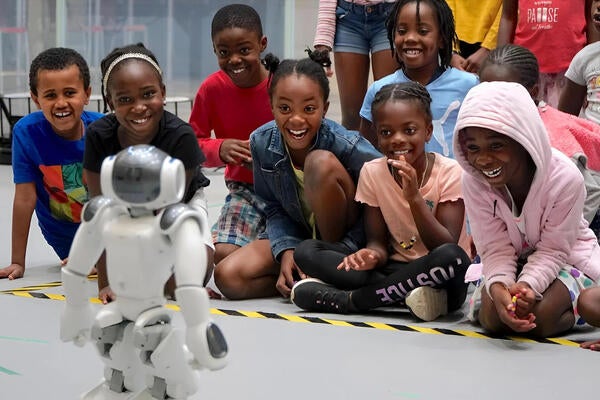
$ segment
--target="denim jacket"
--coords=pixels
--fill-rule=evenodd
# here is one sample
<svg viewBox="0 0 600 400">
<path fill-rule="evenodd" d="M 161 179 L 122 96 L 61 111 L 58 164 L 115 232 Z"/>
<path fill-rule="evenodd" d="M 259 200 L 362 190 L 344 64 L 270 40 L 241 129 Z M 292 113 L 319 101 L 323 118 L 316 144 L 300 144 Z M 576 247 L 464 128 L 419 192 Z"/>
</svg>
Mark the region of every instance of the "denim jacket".
<svg viewBox="0 0 600 400">
<path fill-rule="evenodd" d="M 280 131 L 273 120 L 257 129 L 250 135 L 250 146 L 252 155 L 255 193 L 266 202 L 267 232 L 274 257 L 279 261 L 283 251 L 295 248 L 302 241 L 312 237 L 312 230 L 305 219 L 299 198 L 296 178 Z M 365 162 L 382 156 L 371 143 L 355 131 L 350 131 L 333 121 L 324 118 L 312 149 L 328 150 L 334 154 L 344 166 L 356 184 L 362 167 Z M 352 250 L 357 250 L 365 242 L 363 222 L 362 218 L 347 234 L 342 242 Z"/>
</svg>

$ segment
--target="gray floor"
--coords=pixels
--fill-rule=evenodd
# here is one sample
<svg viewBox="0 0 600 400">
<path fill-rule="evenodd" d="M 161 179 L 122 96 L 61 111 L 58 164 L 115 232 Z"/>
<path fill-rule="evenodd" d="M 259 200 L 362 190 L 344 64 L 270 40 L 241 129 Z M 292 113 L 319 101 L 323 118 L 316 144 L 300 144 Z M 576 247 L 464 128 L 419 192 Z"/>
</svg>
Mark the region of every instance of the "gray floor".
<svg viewBox="0 0 600 400">
<path fill-rule="evenodd" d="M 219 372 L 200 372 L 199 378 L 201 389 L 192 399 L 220 398 L 269 399 L 366 399 L 505 399 L 515 395 L 531 399 L 592 398 L 598 396 L 594 386 L 600 354 L 573 347 L 572 341 L 598 337 L 600 333 L 591 330 L 568 336 L 558 343 L 477 337 L 480 328 L 467 322 L 462 312 L 432 323 L 418 323 L 404 310 L 394 309 L 358 316 L 321 315 L 302 312 L 281 298 L 237 302 L 222 300 L 213 302 L 215 319 L 225 333 L 230 346 L 231 363 Z M 21 293 L 0 294 L 0 306 L 3 316 L 0 326 L 0 399 L 32 398 L 73 399 L 100 381 L 103 366 L 90 343 L 81 349 L 58 339 L 60 313 L 64 303 L 59 296 L 52 301 L 53 294 L 63 294 L 62 287 L 50 285 Z M 0 280 L 0 292 L 60 281 L 58 260 L 43 240 L 35 222 L 31 229 L 26 277 L 15 281 Z M 10 234 L 13 188 L 10 166 L 0 166 L 0 265 L 7 265 L 10 260 Z M 209 200 L 211 218 L 215 218 L 225 193 L 221 172 L 213 174 Z M 176 326 L 183 327 L 180 313 L 176 313 Z M 94 294 L 95 282 L 89 282 L 90 297 Z"/>
</svg>

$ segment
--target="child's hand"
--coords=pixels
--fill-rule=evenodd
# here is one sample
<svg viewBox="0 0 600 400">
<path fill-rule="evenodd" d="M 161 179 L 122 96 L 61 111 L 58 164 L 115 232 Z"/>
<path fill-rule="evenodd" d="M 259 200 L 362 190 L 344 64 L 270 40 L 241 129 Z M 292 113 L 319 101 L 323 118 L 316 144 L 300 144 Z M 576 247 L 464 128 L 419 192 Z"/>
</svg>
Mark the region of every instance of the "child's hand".
<svg viewBox="0 0 600 400">
<path fill-rule="evenodd" d="M 388 159 L 388 163 L 393 167 L 394 178 L 401 188 L 405 198 L 408 200 L 413 198 L 419 194 L 419 184 L 416 171 L 412 165 L 405 161 L 404 156 L 400 156 L 397 160 L 392 159 Z"/>
<path fill-rule="evenodd" d="M 509 287 L 509 293 L 513 296 L 517 296 L 516 306 L 514 312 L 518 318 L 526 318 L 532 311 L 536 303 L 536 298 L 535 293 L 527 283 L 523 282 L 517 282 Z"/>
<path fill-rule="evenodd" d="M 371 270 L 375 268 L 379 261 L 379 257 L 378 253 L 372 250 L 367 248 L 363 248 L 354 253 L 350 255 L 345 257 L 341 263 L 337 267 L 337 269 L 340 270 L 344 269 L 346 271 L 354 270 L 359 271 Z"/>
<path fill-rule="evenodd" d="M 514 305 L 512 301 L 512 295 L 502 284 L 496 283 L 489 289 L 500 320 L 510 329 L 515 332 L 528 332 L 536 327 L 535 320 L 535 315 L 531 313 L 522 317 L 518 317 L 514 312 Z"/>
<path fill-rule="evenodd" d="M 283 297 L 288 298 L 290 297 L 291 290 L 293 286 L 298 279 L 306 279 L 308 276 L 301 271 L 294 261 L 293 257 L 294 251 L 292 250 L 285 250 L 281 258 L 280 273 L 276 285 L 276 287 Z M 297 277 L 293 277 L 296 273 Z"/>
<path fill-rule="evenodd" d="M 98 297 L 102 303 L 103 304 L 107 304 L 112 301 L 116 300 L 116 296 L 109 286 L 106 286 L 99 291 Z"/>
<path fill-rule="evenodd" d="M 10 280 L 18 279 L 23 277 L 25 268 L 23 267 L 25 266 L 15 263 L 14 263 L 0 270 L 0 279 L 3 278 L 7 278 Z"/>
<path fill-rule="evenodd" d="M 252 158 L 249 144 L 249 140 L 227 139 L 222 142 L 219 152 L 220 159 L 227 164 L 242 165 L 252 165 Z"/>
</svg>

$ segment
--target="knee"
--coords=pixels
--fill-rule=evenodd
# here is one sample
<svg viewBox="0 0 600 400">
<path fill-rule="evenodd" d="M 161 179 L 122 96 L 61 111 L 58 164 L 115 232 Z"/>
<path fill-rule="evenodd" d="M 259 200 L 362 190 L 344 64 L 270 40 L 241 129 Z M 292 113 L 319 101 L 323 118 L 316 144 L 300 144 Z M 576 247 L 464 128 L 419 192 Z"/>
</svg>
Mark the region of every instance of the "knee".
<svg viewBox="0 0 600 400">
<path fill-rule="evenodd" d="M 434 249 L 432 252 L 438 253 L 446 259 L 450 259 L 454 260 L 454 263 L 458 269 L 466 271 L 472 261 L 466 252 L 458 244 L 452 243 L 445 243 Z"/>
<path fill-rule="evenodd" d="M 600 288 L 591 288 L 582 291 L 578 297 L 577 306 L 578 312 L 583 318 L 587 322 L 593 325 L 597 325 L 600 321 Z"/>
<path fill-rule="evenodd" d="M 225 259 L 217 264 L 214 270 L 214 280 L 215 284 L 221 293 L 228 299 L 235 300 L 243 298 L 244 282 L 239 269 L 227 259 Z"/>
<path fill-rule="evenodd" d="M 314 150 L 309 152 L 305 160 L 304 168 L 305 178 L 305 185 L 309 187 L 316 188 L 321 187 L 326 182 L 331 179 L 337 179 L 337 173 L 335 172 L 343 168 L 342 164 L 332 152 L 325 150 Z"/>
</svg>

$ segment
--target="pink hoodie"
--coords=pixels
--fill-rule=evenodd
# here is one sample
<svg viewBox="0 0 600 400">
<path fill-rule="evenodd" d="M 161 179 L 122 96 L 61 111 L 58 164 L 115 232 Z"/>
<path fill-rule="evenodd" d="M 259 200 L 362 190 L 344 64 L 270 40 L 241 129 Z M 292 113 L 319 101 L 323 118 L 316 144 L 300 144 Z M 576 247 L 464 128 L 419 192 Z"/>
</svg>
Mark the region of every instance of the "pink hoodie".
<svg viewBox="0 0 600 400">
<path fill-rule="evenodd" d="M 473 126 L 487 128 L 508 136 L 520 143 L 530 154 L 537 168 L 530 190 L 523 206 L 525 238 L 534 250 L 527 259 L 518 280 L 529 284 L 539 297 L 557 277 L 560 270 L 565 264 L 572 265 L 596 282 L 600 277 L 600 249 L 597 239 L 582 215 L 585 196 L 583 177 L 573 162 L 559 151 L 550 147 L 548 136 L 535 104 L 524 87 L 516 82 L 483 82 L 471 89 L 463 101 L 457 120 L 453 142 L 455 157 L 463 169 L 463 196 L 475 244 L 482 261 L 487 290 L 493 283 L 498 282 L 508 286 L 516 281 L 517 259 L 523 250 L 521 234 L 513 216 L 511 206 L 504 193 L 490 186 L 481 172 L 470 165 L 459 142 L 460 131 L 466 127 Z"/>
</svg>

